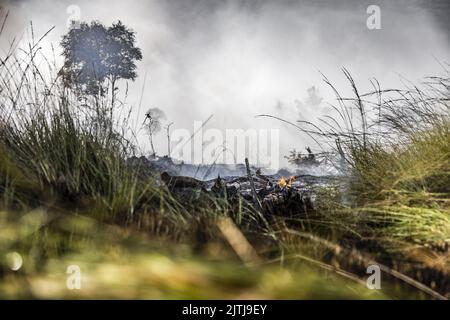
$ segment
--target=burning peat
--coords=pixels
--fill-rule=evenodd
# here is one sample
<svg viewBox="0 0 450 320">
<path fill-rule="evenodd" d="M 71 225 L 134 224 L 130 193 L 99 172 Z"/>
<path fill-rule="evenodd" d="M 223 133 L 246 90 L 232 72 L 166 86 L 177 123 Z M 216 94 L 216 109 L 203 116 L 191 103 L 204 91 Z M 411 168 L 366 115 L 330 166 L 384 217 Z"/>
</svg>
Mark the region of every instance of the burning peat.
<svg viewBox="0 0 450 320">
<path fill-rule="evenodd" d="M 338 178 L 334 175 L 293 174 L 290 170 L 284 169 L 272 174 L 263 174 L 264 169 L 258 168 L 243 164 L 232 165 L 226 164 L 204 165 L 194 165 L 177 162 L 167 156 L 165 157 L 149 159 L 145 157 L 129 159 L 130 163 L 141 166 L 147 174 L 155 176 L 162 186 L 167 188 L 171 191 L 172 195 L 182 201 L 192 201 L 204 196 L 224 198 L 232 205 L 242 201 L 259 209 L 265 214 L 276 215 L 292 215 L 304 213 L 314 208 L 315 188 L 335 183 Z M 319 168 L 323 171 L 319 164 L 315 164 L 315 169 Z M 307 165 L 303 166 L 303 170 L 308 169 Z"/>
</svg>

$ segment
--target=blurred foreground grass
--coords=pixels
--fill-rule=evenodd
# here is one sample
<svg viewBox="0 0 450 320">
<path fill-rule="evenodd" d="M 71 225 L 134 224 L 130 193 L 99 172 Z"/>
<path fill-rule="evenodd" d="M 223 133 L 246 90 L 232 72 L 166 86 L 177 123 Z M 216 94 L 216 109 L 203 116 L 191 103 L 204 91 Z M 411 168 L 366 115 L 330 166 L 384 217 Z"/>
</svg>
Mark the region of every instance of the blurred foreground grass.
<svg viewBox="0 0 450 320">
<path fill-rule="evenodd" d="M 37 298 L 64 299 L 68 298 L 129 299 L 340 299 L 385 298 L 382 292 L 365 288 L 364 284 L 349 280 L 332 273 L 305 265 L 285 268 L 276 263 L 245 265 L 235 258 L 229 258 L 230 249 L 217 244 L 211 244 L 210 255 L 196 256 L 189 246 L 181 244 L 176 245 L 148 237 L 140 233 L 127 231 L 118 227 L 99 223 L 92 219 L 80 216 L 50 215 L 39 209 L 12 219 L 6 212 L 1 212 L 0 241 L 0 250 L 3 254 L 1 267 L 0 298 Z M 69 290 L 67 282 L 71 275 L 65 272 L 70 265 L 79 266 L 81 274 L 81 289 Z"/>
</svg>

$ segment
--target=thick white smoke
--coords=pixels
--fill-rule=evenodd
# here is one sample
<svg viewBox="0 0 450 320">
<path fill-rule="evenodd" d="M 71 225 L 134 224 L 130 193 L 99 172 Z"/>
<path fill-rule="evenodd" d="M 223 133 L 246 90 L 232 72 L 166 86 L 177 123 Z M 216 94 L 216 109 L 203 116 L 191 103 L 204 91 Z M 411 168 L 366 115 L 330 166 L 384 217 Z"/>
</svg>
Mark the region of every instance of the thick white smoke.
<svg viewBox="0 0 450 320">
<path fill-rule="evenodd" d="M 424 76 L 440 72 L 442 67 L 435 61 L 448 59 L 450 51 L 449 34 L 437 22 L 432 12 L 419 1 L 400 1 L 401 5 L 393 5 L 394 1 L 378 1 L 381 11 L 382 30 L 369 30 L 366 26 L 366 8 L 372 1 L 251 1 L 187 0 L 121 1 L 117 0 L 79 1 L 21 0 L 2 3 L 11 10 L 10 21 L 5 33 L 8 39 L 25 32 L 29 21 L 33 21 L 36 34 L 41 34 L 52 26 L 57 26 L 43 44 L 43 50 L 49 50 L 51 41 L 57 45 L 62 34 L 67 33 L 68 7 L 75 4 L 80 10 L 80 18 L 84 21 L 99 20 L 107 25 L 119 19 L 137 32 L 138 45 L 142 48 L 144 59 L 139 64 L 139 77 L 134 83 L 130 83 L 129 102 L 134 105 L 134 115 L 137 124 L 141 124 L 146 110 L 151 107 L 157 107 L 164 110 L 173 127 L 193 130 L 194 120 L 203 120 L 214 114 L 207 127 L 221 129 L 280 128 L 280 158 L 292 148 L 301 149 L 312 142 L 299 132 L 274 120 L 255 118 L 256 114 L 269 113 L 292 120 L 311 119 L 329 111 L 325 104 L 333 100 L 332 92 L 324 85 L 320 72 L 326 74 L 344 93 L 348 91 L 340 67 L 348 68 L 362 88 L 369 88 L 369 79 L 376 77 L 384 87 L 399 87 L 403 77 L 413 81 L 419 80 Z M 166 149 L 164 133 L 156 137 L 156 149 L 163 153 Z M 141 109 L 137 107 L 143 85 L 147 73 Z M 148 140 L 142 131 L 141 142 L 149 149 Z M 0 44 L 6 50 L 5 37 Z"/>
</svg>

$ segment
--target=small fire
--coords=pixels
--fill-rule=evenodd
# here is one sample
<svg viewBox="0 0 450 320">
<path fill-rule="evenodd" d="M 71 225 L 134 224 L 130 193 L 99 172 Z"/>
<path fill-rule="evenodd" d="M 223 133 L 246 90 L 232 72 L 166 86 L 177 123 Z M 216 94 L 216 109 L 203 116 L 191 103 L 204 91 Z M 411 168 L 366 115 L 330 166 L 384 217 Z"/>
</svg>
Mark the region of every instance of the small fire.
<svg viewBox="0 0 450 320">
<path fill-rule="evenodd" d="M 282 176 L 278 181 L 277 184 L 278 187 L 283 188 L 291 188 L 292 186 L 292 184 L 295 180 L 295 176 L 291 176 L 290 178 L 286 179 L 286 178 Z"/>
</svg>

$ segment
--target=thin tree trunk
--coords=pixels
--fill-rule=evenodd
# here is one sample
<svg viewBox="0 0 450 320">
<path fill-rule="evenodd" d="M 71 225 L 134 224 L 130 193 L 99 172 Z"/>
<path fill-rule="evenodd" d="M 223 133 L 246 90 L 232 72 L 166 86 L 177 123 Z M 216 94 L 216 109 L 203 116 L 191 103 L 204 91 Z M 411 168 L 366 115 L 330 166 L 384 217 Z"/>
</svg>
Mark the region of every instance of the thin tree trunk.
<svg viewBox="0 0 450 320">
<path fill-rule="evenodd" d="M 111 102 L 110 115 L 111 125 L 113 121 L 113 113 L 115 102 L 115 87 L 116 79 L 114 76 L 112 80 L 111 79 L 112 87 L 112 93 Z"/>
<path fill-rule="evenodd" d="M 153 142 L 153 134 L 151 128 L 149 128 L 149 134 L 151 147 L 153 155 L 157 155 L 156 154 Z"/>
</svg>

